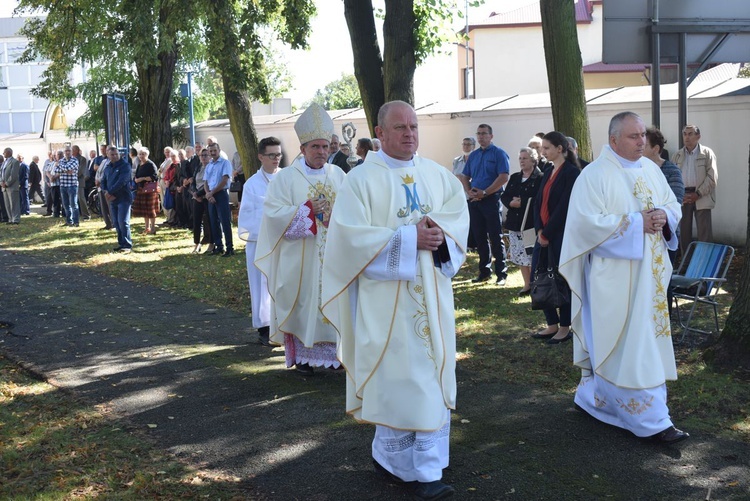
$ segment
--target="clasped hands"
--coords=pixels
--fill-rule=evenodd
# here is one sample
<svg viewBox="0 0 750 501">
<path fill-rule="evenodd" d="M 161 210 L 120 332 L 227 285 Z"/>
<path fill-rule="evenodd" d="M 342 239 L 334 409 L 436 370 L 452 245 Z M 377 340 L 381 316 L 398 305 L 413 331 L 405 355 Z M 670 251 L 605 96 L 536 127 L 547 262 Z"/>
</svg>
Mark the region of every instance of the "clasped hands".
<svg viewBox="0 0 750 501">
<path fill-rule="evenodd" d="M 317 216 L 318 215 L 323 213 L 327 207 L 329 203 L 325 198 L 319 198 L 315 199 L 308 199 L 312 206 L 313 214 Z"/>
<path fill-rule="evenodd" d="M 693 204 L 700 198 L 697 193 L 693 192 L 688 192 L 684 194 L 683 203 L 683 205 L 689 204 Z"/>
<path fill-rule="evenodd" d="M 426 216 L 416 224 L 417 232 L 417 249 L 420 250 L 437 251 L 439 246 L 445 241 L 444 233 L 431 218 Z"/>
<path fill-rule="evenodd" d="M 643 219 L 643 231 L 647 234 L 657 234 L 661 233 L 664 226 L 667 222 L 667 214 L 661 209 L 649 209 L 641 212 Z"/>
</svg>

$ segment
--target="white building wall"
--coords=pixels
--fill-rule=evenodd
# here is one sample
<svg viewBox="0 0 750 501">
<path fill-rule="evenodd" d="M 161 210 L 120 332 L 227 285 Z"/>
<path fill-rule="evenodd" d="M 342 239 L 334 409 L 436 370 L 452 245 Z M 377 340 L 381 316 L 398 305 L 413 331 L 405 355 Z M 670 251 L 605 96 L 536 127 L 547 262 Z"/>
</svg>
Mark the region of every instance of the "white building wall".
<svg viewBox="0 0 750 501">
<path fill-rule="evenodd" d="M 737 246 L 743 246 L 746 238 L 748 189 L 748 153 L 750 146 L 750 96 L 733 96 L 689 100 L 689 122 L 700 126 L 702 134 L 702 143 L 714 150 L 718 159 L 719 177 L 717 191 L 717 205 L 713 212 L 714 239 Z M 508 152 L 512 173 L 519 170 L 517 153 L 537 131 L 551 131 L 553 124 L 549 107 L 509 109 L 431 114 L 419 112 L 420 147 L 419 153 L 450 168 L 454 157 L 461 154 L 461 138 L 474 136 L 478 124 L 487 123 L 493 127 L 494 143 Z M 607 142 L 607 129 L 611 117 L 621 111 L 631 110 L 642 116 L 648 125 L 651 120 L 651 102 L 591 104 L 588 109 L 592 143 L 596 157 Z M 259 138 L 274 134 L 282 140 L 287 163 L 299 153 L 299 144 L 293 129 L 293 119 L 281 123 L 256 125 Z M 676 150 L 679 139 L 677 101 L 665 101 L 662 106 L 662 129 L 667 139 L 667 147 L 671 154 Z M 236 150 L 228 126 L 218 127 L 202 127 L 197 135 L 202 139 L 209 135 L 215 135 L 230 158 Z M 369 133 L 363 118 L 353 120 L 358 130 L 358 137 L 368 137 Z M 337 132 L 348 119 L 335 121 Z"/>
</svg>

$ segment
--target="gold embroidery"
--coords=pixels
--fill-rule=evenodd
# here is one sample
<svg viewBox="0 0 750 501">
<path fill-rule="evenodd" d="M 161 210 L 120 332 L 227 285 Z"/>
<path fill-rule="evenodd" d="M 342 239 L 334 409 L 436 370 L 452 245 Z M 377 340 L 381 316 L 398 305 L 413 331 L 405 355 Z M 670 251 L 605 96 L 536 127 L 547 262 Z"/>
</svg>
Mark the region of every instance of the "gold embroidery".
<svg viewBox="0 0 750 501">
<path fill-rule="evenodd" d="M 626 403 L 620 399 L 617 399 L 617 403 L 619 404 L 620 408 L 631 415 L 639 415 L 648 410 L 652 405 L 654 397 L 652 396 L 647 400 L 639 403 L 636 399 L 632 398 Z"/>
<path fill-rule="evenodd" d="M 421 339 L 426 352 L 427 356 L 433 363 L 437 371 L 438 369 L 437 362 L 435 358 L 432 342 L 431 331 L 428 320 L 426 304 L 423 287 L 420 285 L 422 277 L 420 273 L 417 277 L 417 283 L 407 282 L 407 289 L 412 300 L 418 305 L 417 310 L 413 315 L 414 321 L 414 333 Z"/>
<path fill-rule="evenodd" d="M 594 394 L 595 407 L 599 409 L 605 407 L 607 404 L 605 399 L 598 396 L 599 395 Z"/>
<path fill-rule="evenodd" d="M 664 260 L 664 253 L 661 234 L 646 234 L 650 248 L 652 257 L 651 269 L 656 287 L 652 301 L 653 303 L 653 312 L 652 319 L 654 323 L 656 337 L 663 336 L 669 337 L 671 333 L 666 290 L 665 275 L 666 268 Z M 633 194 L 643 205 L 645 210 L 655 209 L 652 200 L 652 192 L 643 178 L 639 176 L 635 183 Z"/>
<path fill-rule="evenodd" d="M 614 239 L 622 237 L 627 231 L 630 225 L 630 219 L 627 215 L 623 215 L 620 223 L 615 231 Z"/>
<path fill-rule="evenodd" d="M 318 181 L 313 185 L 311 182 L 308 191 L 308 199 L 316 199 L 322 195 L 327 201 L 322 214 L 322 220 L 317 215 L 314 219 L 317 229 L 317 236 L 314 240 L 318 253 L 319 265 L 318 274 L 319 272 L 318 283 L 318 307 L 322 307 L 322 280 L 323 264 L 325 249 L 325 244 L 327 237 L 327 230 L 330 219 L 331 212 L 336 196 L 335 189 L 327 184 L 327 178 L 325 184 Z M 324 324 L 328 325 L 331 322 L 324 316 L 321 317 Z"/>
</svg>

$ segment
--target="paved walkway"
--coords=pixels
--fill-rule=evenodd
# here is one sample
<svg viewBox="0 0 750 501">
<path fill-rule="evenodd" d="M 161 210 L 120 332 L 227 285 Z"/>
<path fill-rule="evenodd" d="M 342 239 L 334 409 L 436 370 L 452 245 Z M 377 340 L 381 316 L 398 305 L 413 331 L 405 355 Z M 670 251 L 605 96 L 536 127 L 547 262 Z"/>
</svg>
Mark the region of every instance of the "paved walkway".
<svg viewBox="0 0 750 501">
<path fill-rule="evenodd" d="M 15 324 L 9 332 L 0 331 L 0 348 L 8 357 L 94 403 L 106 405 L 132 425 L 149 433 L 160 447 L 204 469 L 242 479 L 250 499 L 304 499 L 308 500 L 409 499 L 401 488 L 386 483 L 372 471 L 369 452 L 372 428 L 357 424 L 343 414 L 345 374 L 326 370 L 306 379 L 284 368 L 283 352 L 249 343 L 249 319 L 236 313 L 211 307 L 150 286 L 102 276 L 88 270 L 44 263 L 26 255 L 0 250 L 0 320 Z M 574 410 L 569 396 L 549 395 L 532 388 L 498 382 L 477 386 L 470 375 L 459 368 L 459 408 L 453 417 L 451 465 L 444 478 L 456 487 L 457 499 L 562 500 L 634 499 L 655 500 L 750 500 L 750 445 L 697 434 L 678 447 L 662 447 L 601 424 Z"/>
</svg>

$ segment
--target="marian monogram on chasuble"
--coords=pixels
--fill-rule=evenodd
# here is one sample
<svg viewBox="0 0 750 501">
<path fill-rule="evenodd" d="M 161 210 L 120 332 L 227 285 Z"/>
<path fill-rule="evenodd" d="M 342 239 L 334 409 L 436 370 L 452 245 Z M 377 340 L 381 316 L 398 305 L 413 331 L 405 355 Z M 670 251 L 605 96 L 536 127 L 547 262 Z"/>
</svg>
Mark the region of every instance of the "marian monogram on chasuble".
<svg viewBox="0 0 750 501">
<path fill-rule="evenodd" d="M 321 199 L 325 200 L 323 212 L 315 217 L 318 228 L 319 230 L 322 226 L 327 229 L 329 224 L 331 213 L 333 203 L 334 203 L 336 194 L 332 187 L 327 184 L 327 177 L 326 182 L 322 183 L 318 180 L 314 185 L 308 180 L 310 187 L 308 191 L 308 199 L 312 200 Z"/>
<path fill-rule="evenodd" d="M 428 359 L 432 361 L 437 371 L 438 367 L 434 353 L 423 285 L 423 276 L 418 272 L 415 281 L 406 283 L 408 293 L 415 310 L 412 316 L 414 321 L 413 330 L 416 335 L 421 341 Z M 421 202 L 417 183 L 412 175 L 408 174 L 401 177 L 404 190 L 405 202 L 397 211 L 397 217 L 403 220 L 404 226 L 417 221 L 433 210 L 429 203 L 425 204 Z"/>
<path fill-rule="evenodd" d="M 651 251 L 652 260 L 651 267 L 652 274 L 656 288 L 654 292 L 653 303 L 654 306 L 652 318 L 654 322 L 656 336 L 670 336 L 671 334 L 667 296 L 667 283 L 665 283 L 665 274 L 666 266 L 664 260 L 664 252 L 662 248 L 662 235 L 660 234 L 646 234 Z M 655 207 L 652 200 L 652 193 L 642 176 L 637 177 L 634 187 L 633 194 L 641 203 L 644 210 L 653 210 Z"/>
</svg>

